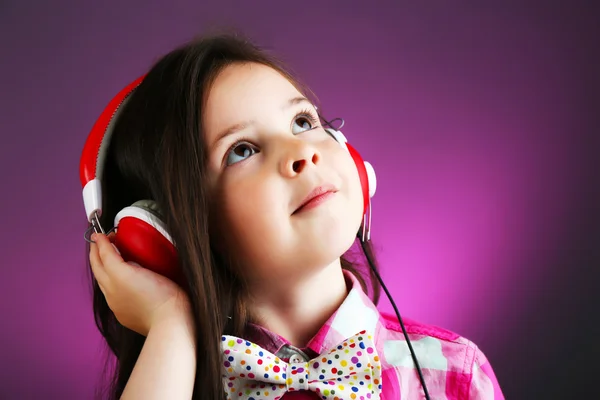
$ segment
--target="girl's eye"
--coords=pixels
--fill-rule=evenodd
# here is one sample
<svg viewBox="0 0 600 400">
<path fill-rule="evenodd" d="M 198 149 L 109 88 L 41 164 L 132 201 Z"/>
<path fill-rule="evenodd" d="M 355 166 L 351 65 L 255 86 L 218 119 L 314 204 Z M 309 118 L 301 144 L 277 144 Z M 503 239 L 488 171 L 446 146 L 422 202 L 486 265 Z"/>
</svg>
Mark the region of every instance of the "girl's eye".
<svg viewBox="0 0 600 400">
<path fill-rule="evenodd" d="M 228 151 L 225 158 L 225 166 L 229 166 L 241 161 L 242 161 L 259 152 L 258 148 L 247 141 L 247 139 L 242 138 L 232 145 Z M 292 132 L 294 135 L 317 128 L 319 121 L 317 117 L 315 117 L 311 111 L 307 110 L 296 115 L 293 121 Z"/>
<path fill-rule="evenodd" d="M 226 160 L 226 165 L 228 166 L 236 163 L 245 159 L 249 157 L 257 152 L 256 148 L 250 144 L 246 142 L 240 141 L 232 146 L 227 155 Z"/>
<path fill-rule="evenodd" d="M 296 116 L 293 122 L 292 131 L 293 134 L 297 134 L 313 129 L 317 126 L 317 121 L 315 117 L 311 114 L 307 112 L 304 112 Z M 295 129 L 299 126 L 299 130 Z"/>
</svg>

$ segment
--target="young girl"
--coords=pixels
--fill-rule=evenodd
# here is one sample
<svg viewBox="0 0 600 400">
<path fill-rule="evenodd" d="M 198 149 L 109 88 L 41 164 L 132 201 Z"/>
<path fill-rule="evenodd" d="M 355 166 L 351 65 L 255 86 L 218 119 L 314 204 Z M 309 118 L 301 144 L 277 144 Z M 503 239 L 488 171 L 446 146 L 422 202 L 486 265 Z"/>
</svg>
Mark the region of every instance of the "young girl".
<svg viewBox="0 0 600 400">
<path fill-rule="evenodd" d="M 474 343 L 451 332 L 431 326 L 380 313 L 376 307 L 380 290 L 375 262 L 368 239 L 368 207 L 375 188 L 374 174 L 342 136 L 318 114 L 315 99 L 274 57 L 238 36 L 221 35 L 202 38 L 172 51 L 157 62 L 145 76 L 133 82 L 111 102 L 94 127 L 82 154 L 81 175 L 86 213 L 93 233 L 89 250 L 96 323 L 117 361 L 108 397 L 130 399 L 425 399 L 503 399 L 489 361 Z M 354 247 L 363 252 L 369 265 L 366 273 L 349 258 Z"/>
</svg>

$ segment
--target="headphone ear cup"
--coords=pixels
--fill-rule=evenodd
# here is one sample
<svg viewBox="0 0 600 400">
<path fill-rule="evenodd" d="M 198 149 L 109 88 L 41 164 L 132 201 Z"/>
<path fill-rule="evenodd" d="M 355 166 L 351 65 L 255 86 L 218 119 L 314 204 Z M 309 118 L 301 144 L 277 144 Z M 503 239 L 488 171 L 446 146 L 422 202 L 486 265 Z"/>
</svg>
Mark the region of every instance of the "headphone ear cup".
<svg viewBox="0 0 600 400">
<path fill-rule="evenodd" d="M 377 185 L 377 180 L 375 172 L 373 167 L 372 166 L 369 162 L 366 161 L 364 162 L 368 180 L 369 192 L 369 196 L 371 199 L 374 195 L 376 191 Z"/>
<path fill-rule="evenodd" d="M 364 201 L 364 212 L 366 212 L 370 199 L 375 195 L 377 184 L 376 175 L 374 169 L 370 163 L 363 160 L 359 153 L 348 143 L 346 138 L 341 131 L 329 128 L 325 128 L 326 132 L 332 136 L 339 144 L 349 152 L 354 161 L 358 171 L 363 193 Z"/>
<path fill-rule="evenodd" d="M 114 243 L 124 260 L 128 262 L 134 262 L 145 268 L 162 275 L 176 282 L 181 283 L 177 252 L 172 239 L 168 232 L 164 223 L 160 217 L 160 212 L 155 202 L 148 200 L 137 201 L 132 205 L 121 210 L 115 218 L 114 225 L 117 229 Z"/>
<path fill-rule="evenodd" d="M 364 205 L 363 213 L 366 213 L 370 202 L 370 194 L 375 192 L 370 188 L 370 180 L 369 165 L 371 170 L 372 170 L 372 166 L 370 166 L 370 163 L 364 162 L 360 155 L 350 144 L 346 143 L 346 146 L 357 168 L 361 184 L 362 190 L 363 195 Z M 374 171 L 372 171 L 373 174 L 374 176 Z"/>
</svg>

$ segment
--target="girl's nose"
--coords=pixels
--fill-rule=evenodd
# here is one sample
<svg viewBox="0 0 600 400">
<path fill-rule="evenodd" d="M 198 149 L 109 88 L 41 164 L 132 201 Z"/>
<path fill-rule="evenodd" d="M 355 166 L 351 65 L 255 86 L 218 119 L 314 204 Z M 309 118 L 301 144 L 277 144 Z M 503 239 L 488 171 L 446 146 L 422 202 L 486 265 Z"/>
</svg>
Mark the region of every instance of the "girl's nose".
<svg viewBox="0 0 600 400">
<path fill-rule="evenodd" d="M 307 168 L 317 165 L 321 161 L 321 156 L 318 150 L 311 144 L 301 139 L 294 138 L 289 140 L 282 156 L 280 167 L 282 175 L 289 177 L 293 177 L 303 172 Z"/>
</svg>

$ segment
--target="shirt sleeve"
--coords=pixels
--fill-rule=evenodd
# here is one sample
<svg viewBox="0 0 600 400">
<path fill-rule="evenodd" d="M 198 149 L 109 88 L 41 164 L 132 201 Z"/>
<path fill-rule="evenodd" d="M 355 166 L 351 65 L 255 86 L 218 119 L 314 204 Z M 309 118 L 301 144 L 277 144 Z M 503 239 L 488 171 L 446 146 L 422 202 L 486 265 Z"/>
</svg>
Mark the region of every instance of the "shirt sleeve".
<svg viewBox="0 0 600 400">
<path fill-rule="evenodd" d="M 492 367 L 484 353 L 477 347 L 471 373 L 471 380 L 469 388 L 469 400 L 504 400 L 505 398 L 502 392 Z"/>
</svg>

